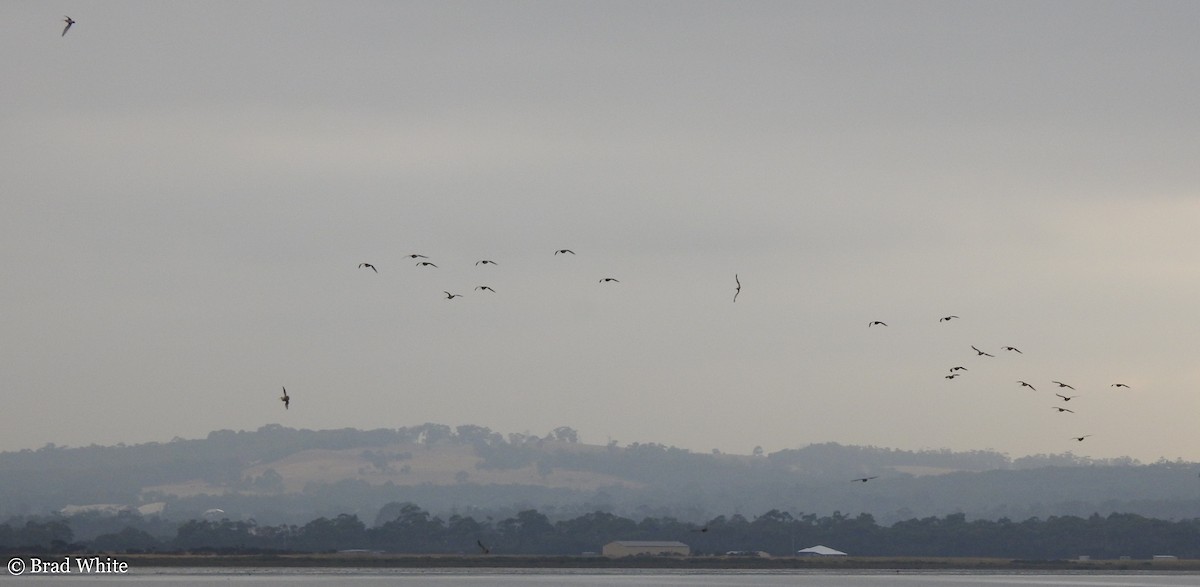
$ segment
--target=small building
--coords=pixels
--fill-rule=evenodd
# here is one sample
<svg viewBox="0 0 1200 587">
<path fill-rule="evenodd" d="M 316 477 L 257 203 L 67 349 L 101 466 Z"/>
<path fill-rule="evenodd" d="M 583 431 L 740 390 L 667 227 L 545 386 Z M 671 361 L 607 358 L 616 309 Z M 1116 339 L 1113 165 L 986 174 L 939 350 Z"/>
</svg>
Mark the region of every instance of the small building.
<svg viewBox="0 0 1200 587">
<path fill-rule="evenodd" d="M 614 541 L 603 546 L 602 555 L 609 557 L 644 556 L 690 556 L 690 546 L 677 541 Z"/>
<path fill-rule="evenodd" d="M 840 551 L 821 545 L 817 545 L 812 547 L 797 551 L 797 556 L 847 556 L 847 553 Z"/>
</svg>

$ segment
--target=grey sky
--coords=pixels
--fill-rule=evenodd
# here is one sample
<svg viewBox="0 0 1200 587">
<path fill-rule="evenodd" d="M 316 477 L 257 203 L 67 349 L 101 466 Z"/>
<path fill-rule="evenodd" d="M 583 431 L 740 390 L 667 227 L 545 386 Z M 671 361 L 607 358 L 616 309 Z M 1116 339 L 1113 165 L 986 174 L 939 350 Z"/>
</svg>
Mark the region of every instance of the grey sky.
<svg viewBox="0 0 1200 587">
<path fill-rule="evenodd" d="M 276 423 L 308 429 L 478 423 L 506 433 L 575 426 L 585 442 L 660 442 L 698 450 L 769 451 L 826 441 L 894 447 L 1200 459 L 1200 317 L 1200 113 L 1200 5 L 1192 2 L 117 2 L 0 3 L 0 263 L 1 449 L 158 441 Z M 1075 385 L 1074 414 L 1055 414 L 1054 379 Z M 440 268 L 418 268 L 408 253 L 426 253 Z M 294 398 L 286 413 L 276 399 L 283 384 Z M 943 379 L 955 364 L 969 367 L 960 379 Z M 78 22 L 61 37 L 63 14 Z M 733 304 L 735 272 L 744 288 Z M 977 358 L 971 344 L 998 355 Z"/>
</svg>

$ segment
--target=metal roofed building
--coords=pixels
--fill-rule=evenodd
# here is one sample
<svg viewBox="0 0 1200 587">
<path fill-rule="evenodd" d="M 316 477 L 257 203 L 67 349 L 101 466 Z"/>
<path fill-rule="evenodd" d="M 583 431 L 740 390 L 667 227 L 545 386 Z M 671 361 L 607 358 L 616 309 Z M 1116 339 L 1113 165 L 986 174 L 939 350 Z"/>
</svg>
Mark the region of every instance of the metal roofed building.
<svg viewBox="0 0 1200 587">
<path fill-rule="evenodd" d="M 609 557 L 642 556 L 690 556 L 690 546 L 677 541 L 614 541 L 603 546 L 602 555 Z"/>
<path fill-rule="evenodd" d="M 812 547 L 797 551 L 797 556 L 847 556 L 847 553 L 821 545 L 817 545 Z"/>
</svg>

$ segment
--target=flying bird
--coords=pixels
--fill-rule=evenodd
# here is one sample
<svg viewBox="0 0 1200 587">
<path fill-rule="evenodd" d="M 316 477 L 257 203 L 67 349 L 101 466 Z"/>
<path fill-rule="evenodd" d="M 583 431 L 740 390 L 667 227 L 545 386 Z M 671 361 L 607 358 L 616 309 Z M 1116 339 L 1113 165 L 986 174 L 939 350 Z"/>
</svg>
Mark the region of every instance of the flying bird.
<svg viewBox="0 0 1200 587">
<path fill-rule="evenodd" d="M 1036 388 L 1032 385 L 1026 382 L 1018 380 L 1018 383 L 1022 384 L 1021 385 L 1021 386 L 1028 387 L 1036 392 Z"/>
<path fill-rule="evenodd" d="M 360 263 L 357 268 L 369 268 L 373 270 L 374 272 L 378 273 L 378 272 L 374 265 L 373 265 L 369 263 Z"/>
<path fill-rule="evenodd" d="M 485 259 L 482 260 L 478 261 L 474 264 L 477 266 L 481 264 L 488 265 L 486 264 L 497 265 L 499 264 L 491 260 Z"/>
<path fill-rule="evenodd" d="M 495 294 L 495 290 L 489 286 L 484 285 L 480 285 L 475 287 L 475 290 L 482 290 L 489 291 Z"/>
<path fill-rule="evenodd" d="M 1001 348 L 1003 349 L 1003 350 L 1016 352 L 1019 354 L 1023 354 L 1020 350 L 1014 347 L 1010 346 L 1006 346 Z"/>
<path fill-rule="evenodd" d="M 290 396 L 287 395 L 286 387 L 282 387 L 283 395 L 279 398 L 283 403 L 285 407 L 285 410 L 289 408 L 290 400 Z"/>
<path fill-rule="evenodd" d="M 610 277 L 606 277 L 599 280 L 599 283 L 612 282 L 620 283 L 619 282 L 619 280 Z"/>
<path fill-rule="evenodd" d="M 575 255 L 575 252 L 569 249 L 561 249 L 555 251 L 554 255 L 563 254 L 570 254 Z"/>
<path fill-rule="evenodd" d="M 1081 442 L 1086 438 L 1092 436 L 1092 434 L 1087 434 L 1077 437 L 1072 437 L 1072 439 Z"/>
<path fill-rule="evenodd" d="M 1051 382 L 1056 384 L 1061 388 L 1066 388 L 1074 390 L 1075 388 L 1070 385 L 1057 381 L 1053 381 Z"/>
<path fill-rule="evenodd" d="M 417 266 L 431 266 L 435 268 L 439 267 L 435 264 L 431 262 L 424 261 L 418 263 Z"/>
<path fill-rule="evenodd" d="M 968 370 L 968 369 L 962 366 L 955 366 L 950 369 L 951 372 L 960 371 L 964 371 Z"/>
<path fill-rule="evenodd" d="M 948 315 L 950 316 L 941 317 L 938 322 L 945 322 L 950 320 L 959 318 L 958 316 L 954 315 Z"/>
<path fill-rule="evenodd" d="M 64 36 L 71 27 L 76 22 L 70 16 L 65 16 L 64 21 L 66 24 L 60 36 Z"/>
<path fill-rule="evenodd" d="M 1064 401 L 1069 401 L 1073 398 L 1078 397 L 1076 396 L 1067 396 L 1060 394 L 1056 393 L 1055 395 L 1059 397 Z"/>
<path fill-rule="evenodd" d="M 881 321 L 871 321 L 873 322 L 869 322 L 868 326 L 871 327 L 875 325 L 889 326 L 887 324 Z"/>
<path fill-rule="evenodd" d="M 453 294 L 447 291 L 443 292 L 447 295 L 446 299 L 451 300 L 457 297 L 464 297 L 460 294 Z"/>
<path fill-rule="evenodd" d="M 878 478 L 878 476 L 867 476 L 869 477 L 857 478 L 850 481 L 853 482 L 860 482 L 865 483 L 871 480 Z"/>
<path fill-rule="evenodd" d="M 952 373 L 950 374 L 945 376 L 946 379 L 953 379 L 959 376 L 961 376 L 961 374 L 957 373 Z"/>
<path fill-rule="evenodd" d="M 697 529 L 692 529 L 691 532 L 705 533 L 709 531 L 709 528 L 707 526 Z"/>
<path fill-rule="evenodd" d="M 1111 385 L 1111 387 L 1120 388 L 1130 388 L 1130 386 L 1122 383 L 1115 383 Z"/>
<path fill-rule="evenodd" d="M 976 351 L 978 356 L 981 356 L 994 357 L 994 355 L 985 352 L 972 345 L 971 348 Z"/>
<path fill-rule="evenodd" d="M 409 254 L 407 256 L 413 259 L 421 258 L 425 259 L 429 258 L 427 256 L 419 254 Z"/>
<path fill-rule="evenodd" d="M 1068 409 L 1063 407 L 1053 406 L 1052 409 L 1056 409 L 1059 413 L 1066 412 L 1070 413 L 1074 413 L 1073 410 Z"/>
<path fill-rule="evenodd" d="M 477 544 L 480 549 L 482 554 L 490 554 L 490 549 L 483 544 L 480 540 L 477 540 Z"/>
<path fill-rule="evenodd" d="M 740 281 L 737 274 L 735 272 L 735 280 L 736 284 L 735 293 L 733 300 L 735 303 L 737 298 L 740 293 L 741 287 Z"/>
</svg>

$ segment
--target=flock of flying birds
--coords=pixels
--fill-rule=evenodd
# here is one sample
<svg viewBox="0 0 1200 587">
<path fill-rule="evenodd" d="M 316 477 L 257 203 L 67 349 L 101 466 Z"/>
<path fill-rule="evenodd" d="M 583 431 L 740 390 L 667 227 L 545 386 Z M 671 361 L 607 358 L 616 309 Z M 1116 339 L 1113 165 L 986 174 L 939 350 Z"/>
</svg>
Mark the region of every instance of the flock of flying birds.
<svg viewBox="0 0 1200 587">
<path fill-rule="evenodd" d="M 1074 391 L 1076 387 L 1061 381 L 1053 380 L 1049 383 L 1054 386 L 1054 395 L 1061 401 L 1059 405 L 1049 406 L 1059 414 L 1067 413 L 1074 414 L 1075 411 L 1063 405 L 1080 396 L 1067 394 Z M 963 375 L 969 368 L 959 365 L 950 368 L 949 373 L 943 376 L 948 380 L 953 380 Z M 976 357 L 993 358 L 997 356 L 971 344 L 970 348 L 975 352 Z M 1012 346 L 1001 346 L 1001 350 L 1008 353 L 1024 354 L 1019 348 Z M 1015 382 L 1021 387 L 1037 391 L 1037 387 L 1023 379 Z M 888 323 L 878 320 L 868 321 L 868 327 L 887 327 Z M 956 314 L 940 317 L 939 322 L 946 323 L 960 318 Z M 1081 435 L 1068 437 L 1080 443 L 1094 434 L 1081 434 Z M 854 478 L 851 482 L 860 482 L 865 483 L 879 476 Z M 1113 388 L 1132 389 L 1129 385 L 1120 382 L 1109 385 Z"/>
<path fill-rule="evenodd" d="M 412 253 L 404 256 L 416 262 L 416 267 L 437 269 L 438 265 L 429 260 L 428 256 L 417 253 Z M 368 270 L 378 274 L 380 270 L 371 262 L 362 262 L 357 265 L 357 269 Z M 732 301 L 736 302 L 742 288 L 739 276 L 735 274 L 735 286 Z M 283 403 L 285 410 L 289 408 L 291 398 L 284 386 L 283 395 L 278 399 Z M 500 265 L 496 261 L 489 259 L 481 259 L 475 262 L 475 266 Z M 490 285 L 477 285 L 473 290 L 493 293 L 497 292 Z M 462 297 L 464 295 L 444 290 L 443 293 L 447 301 Z M 577 255 L 572 249 L 556 249 L 552 255 Z M 618 279 L 611 277 L 603 277 L 598 280 L 599 284 L 620 283 Z"/>
<path fill-rule="evenodd" d="M 1075 386 L 1053 379 L 1050 383 L 1055 386 L 1055 396 L 1063 403 L 1049 407 L 1059 413 L 1075 413 L 1074 409 L 1066 408 L 1065 404 L 1080 396 L 1067 394 L 1075 390 Z M 437 269 L 438 265 L 422 254 L 413 253 L 405 256 L 416 262 L 415 267 Z M 949 373 L 943 377 L 948 380 L 953 380 L 964 375 L 969 369 L 964 366 L 958 365 L 950 368 Z M 739 275 L 734 273 L 734 293 L 731 301 L 736 302 L 741 292 L 742 286 Z M 977 357 L 994 358 L 997 356 L 971 344 L 971 347 Z M 373 263 L 363 262 L 358 264 L 358 269 L 379 273 L 378 269 Z M 851 482 L 865 483 L 878 478 L 878 474 L 851 479 Z M 289 406 L 291 398 L 284 387 L 280 399 L 286 410 Z M 489 259 L 481 259 L 475 262 L 475 266 L 500 265 L 496 261 Z M 1019 348 L 1012 346 L 1001 346 L 1001 350 L 1008 353 L 1025 354 Z M 886 322 L 879 320 L 868 321 L 868 327 L 889 327 Z M 940 324 L 960 319 L 958 315 L 947 315 L 939 318 Z M 1025 380 L 1016 380 L 1019 386 L 1037 391 L 1037 387 Z M 598 280 L 599 284 L 620 283 L 618 279 L 611 277 L 603 277 Z M 576 255 L 572 249 L 559 249 L 554 251 L 553 255 Z M 450 300 L 462 297 L 464 295 L 444 290 L 445 299 Z M 477 285 L 474 290 L 495 293 L 494 289 L 487 285 Z M 1089 433 L 1068 438 L 1080 442 L 1094 435 Z M 1131 389 L 1126 383 L 1114 383 L 1109 387 Z"/>
<path fill-rule="evenodd" d="M 416 262 L 416 267 L 431 268 L 435 269 L 439 266 L 433 262 L 425 255 L 415 253 L 406 255 L 411 259 L 423 259 Z M 475 266 L 500 265 L 496 261 L 489 259 L 481 259 L 475 262 Z M 369 269 L 375 273 L 379 272 L 376 266 L 371 263 L 364 262 L 358 264 L 358 269 Z M 478 285 L 474 287 L 474 291 L 480 291 L 496 293 L 495 289 L 488 285 Z M 450 300 L 457 298 L 463 297 L 463 294 L 454 293 L 444 290 L 445 299 Z M 599 283 L 621 283 L 618 279 L 611 277 L 604 277 L 599 279 Z M 557 249 L 553 255 L 565 254 L 575 255 L 575 251 L 568 249 Z M 737 288 L 740 290 L 740 281 Z"/>
</svg>

